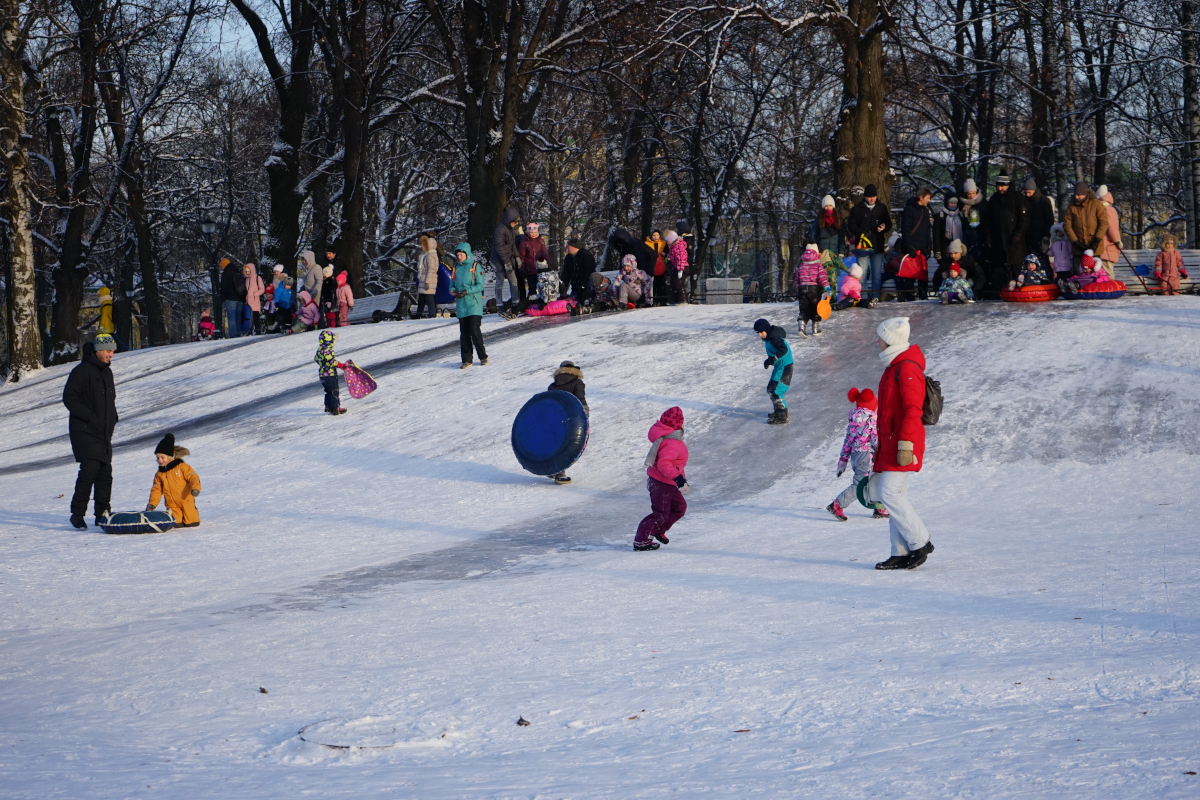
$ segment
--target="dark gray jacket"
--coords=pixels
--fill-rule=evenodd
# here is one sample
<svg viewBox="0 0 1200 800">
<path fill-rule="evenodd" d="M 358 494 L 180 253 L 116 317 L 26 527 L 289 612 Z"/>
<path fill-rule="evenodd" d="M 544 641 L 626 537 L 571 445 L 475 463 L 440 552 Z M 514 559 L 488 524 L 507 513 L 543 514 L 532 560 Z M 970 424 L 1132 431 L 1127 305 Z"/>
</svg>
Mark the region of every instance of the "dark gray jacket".
<svg viewBox="0 0 1200 800">
<path fill-rule="evenodd" d="M 521 217 L 516 207 L 510 206 L 504 212 L 502 219 L 494 229 L 490 257 L 490 262 L 494 265 L 517 269 L 519 264 L 519 257 L 516 246 L 516 235 L 510 224 Z"/>
</svg>

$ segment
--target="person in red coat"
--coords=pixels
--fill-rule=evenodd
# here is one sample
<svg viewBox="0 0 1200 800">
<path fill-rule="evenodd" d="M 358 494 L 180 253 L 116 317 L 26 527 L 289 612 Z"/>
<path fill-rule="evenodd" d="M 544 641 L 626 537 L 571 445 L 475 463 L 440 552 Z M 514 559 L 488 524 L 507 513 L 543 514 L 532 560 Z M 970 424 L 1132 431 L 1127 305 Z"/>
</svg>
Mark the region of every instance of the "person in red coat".
<svg viewBox="0 0 1200 800">
<path fill-rule="evenodd" d="M 887 319 L 876 328 L 884 367 L 878 390 L 878 449 L 875 456 L 870 484 L 870 496 L 881 501 L 888 512 L 892 549 L 890 558 L 875 565 L 877 570 L 912 569 L 920 566 L 934 550 L 927 529 L 911 504 L 907 495 L 909 474 L 921 470 L 925 452 L 925 430 L 921 419 L 925 397 L 925 357 L 918 346 L 909 343 L 909 317 Z"/>
</svg>

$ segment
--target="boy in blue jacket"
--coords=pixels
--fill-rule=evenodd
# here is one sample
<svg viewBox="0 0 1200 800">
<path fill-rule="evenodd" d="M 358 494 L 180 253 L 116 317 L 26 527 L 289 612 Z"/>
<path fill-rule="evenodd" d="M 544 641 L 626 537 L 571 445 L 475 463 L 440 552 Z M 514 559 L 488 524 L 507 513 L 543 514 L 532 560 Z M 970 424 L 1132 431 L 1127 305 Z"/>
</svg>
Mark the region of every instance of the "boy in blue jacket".
<svg viewBox="0 0 1200 800">
<path fill-rule="evenodd" d="M 774 410 L 768 417 L 768 424 L 788 424 L 788 408 L 783 395 L 788 391 L 792 377 L 793 365 L 793 354 L 786 340 L 786 331 L 781 327 L 772 325 L 768 320 L 761 318 L 754 323 L 754 330 L 765 343 L 767 357 L 763 363 L 764 368 L 769 369 L 773 368 L 767 390 L 773 402 Z"/>
</svg>

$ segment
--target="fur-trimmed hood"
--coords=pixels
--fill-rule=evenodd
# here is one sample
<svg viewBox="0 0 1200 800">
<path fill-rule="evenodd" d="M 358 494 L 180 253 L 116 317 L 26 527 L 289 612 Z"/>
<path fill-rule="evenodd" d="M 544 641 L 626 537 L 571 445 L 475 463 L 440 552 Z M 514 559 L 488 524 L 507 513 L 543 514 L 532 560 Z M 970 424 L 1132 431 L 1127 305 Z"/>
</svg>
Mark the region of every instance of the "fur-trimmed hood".
<svg viewBox="0 0 1200 800">
<path fill-rule="evenodd" d="M 553 374 L 553 377 L 557 380 L 559 376 L 572 377 L 576 379 L 583 380 L 583 375 L 581 369 L 573 365 L 572 365 L 558 367 Z"/>
</svg>

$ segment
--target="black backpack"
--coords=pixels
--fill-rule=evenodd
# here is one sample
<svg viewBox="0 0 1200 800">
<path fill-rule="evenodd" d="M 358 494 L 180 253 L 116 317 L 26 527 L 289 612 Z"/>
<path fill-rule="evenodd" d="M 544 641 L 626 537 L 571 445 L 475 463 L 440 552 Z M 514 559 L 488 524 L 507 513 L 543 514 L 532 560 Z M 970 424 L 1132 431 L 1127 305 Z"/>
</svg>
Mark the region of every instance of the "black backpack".
<svg viewBox="0 0 1200 800">
<path fill-rule="evenodd" d="M 921 420 L 923 425 L 928 426 L 936 425 L 940 418 L 943 408 L 943 398 L 939 382 L 924 374 L 925 382 L 925 398 L 923 403 Z M 897 369 L 896 377 L 899 385 L 899 373 Z M 909 363 L 917 363 L 909 359 L 904 359 Z"/>
</svg>

